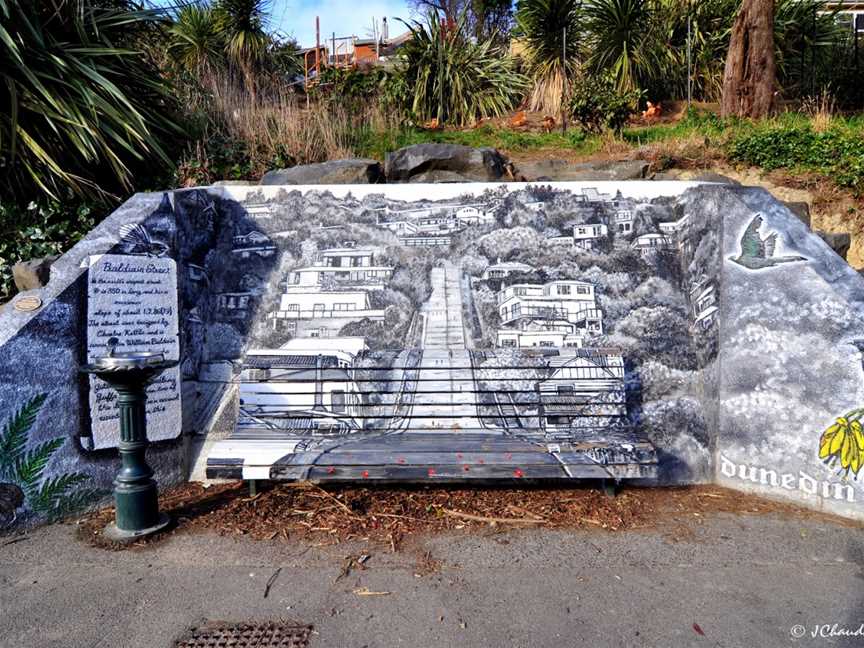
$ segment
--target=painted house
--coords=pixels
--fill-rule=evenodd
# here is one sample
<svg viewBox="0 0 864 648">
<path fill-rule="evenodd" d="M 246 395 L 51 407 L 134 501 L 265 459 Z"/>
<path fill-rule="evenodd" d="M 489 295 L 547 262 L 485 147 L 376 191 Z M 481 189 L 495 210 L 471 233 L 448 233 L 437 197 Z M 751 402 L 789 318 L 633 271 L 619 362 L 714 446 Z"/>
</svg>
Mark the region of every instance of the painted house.
<svg viewBox="0 0 864 648">
<path fill-rule="evenodd" d="M 620 234 L 629 234 L 633 231 L 634 219 L 634 214 L 633 209 L 621 208 L 619 209 L 615 209 L 612 216 L 612 225 L 615 231 Z"/>
<path fill-rule="evenodd" d="M 643 256 L 651 252 L 672 250 L 676 247 L 674 243 L 667 235 L 656 233 L 650 233 L 641 235 L 634 239 L 631 245 L 632 248 L 639 251 Z"/>
<path fill-rule="evenodd" d="M 719 299 L 714 284 L 700 283 L 691 290 L 690 298 L 693 317 L 694 318 L 693 329 L 709 330 L 715 322 L 719 312 Z"/>
<path fill-rule="evenodd" d="M 270 315 L 276 319 L 306 319 L 339 318 L 349 317 L 353 320 L 368 318 L 374 320 L 384 320 L 384 309 L 372 309 L 370 305 L 369 293 L 363 290 L 327 291 L 318 290 L 313 287 L 297 286 L 289 286 L 281 297 L 279 311 Z"/>
<path fill-rule="evenodd" d="M 584 346 L 585 338 L 583 334 L 577 333 L 575 325 L 566 320 L 542 319 L 533 319 L 525 318 L 517 321 L 515 327 L 498 329 L 497 333 L 496 346 L 503 348 L 526 348 L 539 347 L 580 348 Z"/>
<path fill-rule="evenodd" d="M 547 237 L 545 240 L 548 245 L 559 247 L 574 247 L 574 240 L 573 236 L 562 235 L 562 236 Z"/>
<path fill-rule="evenodd" d="M 242 259 L 247 259 L 254 255 L 265 258 L 275 255 L 277 248 L 267 236 L 261 232 L 256 230 L 252 230 L 243 234 L 235 234 L 232 240 L 233 245 L 232 254 L 238 256 Z"/>
<path fill-rule="evenodd" d="M 239 398 L 240 402 L 237 429 L 265 429 L 283 433 L 331 435 L 346 434 L 364 427 L 364 407 L 362 391 L 353 378 L 351 369 L 343 367 L 336 355 L 287 353 L 279 350 L 261 349 L 247 352 L 240 376 Z"/>
<path fill-rule="evenodd" d="M 484 280 L 495 279 L 503 279 L 515 273 L 524 273 L 531 272 L 535 269 L 528 264 L 517 262 L 500 262 L 500 259 L 497 263 L 487 266 L 480 277 Z"/>
<path fill-rule="evenodd" d="M 356 357 L 369 349 L 365 337 L 353 336 L 346 337 L 339 336 L 335 337 L 295 337 L 284 344 L 277 350 L 272 353 L 290 355 L 324 355 L 337 357 L 339 367 L 348 368 L 352 367 Z"/>
<path fill-rule="evenodd" d="M 597 306 L 594 286 L 590 283 L 570 280 L 561 280 L 540 284 L 514 284 L 499 291 L 497 296 L 498 308 L 502 323 L 506 326 L 513 325 L 522 318 L 532 319 L 563 320 L 575 325 L 575 333 L 598 335 L 603 335 L 602 313 Z"/>
<path fill-rule="evenodd" d="M 287 286 L 349 286 L 371 290 L 378 290 L 383 289 L 393 273 L 393 268 L 388 266 L 378 266 L 347 268 L 316 265 L 296 269 L 288 274 Z"/>
<path fill-rule="evenodd" d="M 604 224 L 582 224 L 573 226 L 573 233 L 572 237 L 574 246 L 578 247 L 584 250 L 592 250 L 599 246 L 600 242 L 608 237 L 608 226 Z"/>
<path fill-rule="evenodd" d="M 540 424 L 545 433 L 551 436 L 572 434 L 575 428 L 608 425 L 615 420 L 623 420 L 627 413 L 626 404 L 624 359 L 620 354 L 597 349 L 579 349 L 570 354 L 549 359 L 550 377 L 537 383 Z"/>
<path fill-rule="evenodd" d="M 328 267 L 343 268 L 350 268 L 374 266 L 376 258 L 381 254 L 380 248 L 374 247 L 352 247 L 347 246 L 339 248 L 331 248 L 323 250 L 318 253 L 318 258 L 323 265 Z"/>
<path fill-rule="evenodd" d="M 455 217 L 463 226 L 475 225 L 495 224 L 495 218 L 493 214 L 485 210 L 482 206 L 466 205 L 457 209 L 455 213 Z"/>
</svg>

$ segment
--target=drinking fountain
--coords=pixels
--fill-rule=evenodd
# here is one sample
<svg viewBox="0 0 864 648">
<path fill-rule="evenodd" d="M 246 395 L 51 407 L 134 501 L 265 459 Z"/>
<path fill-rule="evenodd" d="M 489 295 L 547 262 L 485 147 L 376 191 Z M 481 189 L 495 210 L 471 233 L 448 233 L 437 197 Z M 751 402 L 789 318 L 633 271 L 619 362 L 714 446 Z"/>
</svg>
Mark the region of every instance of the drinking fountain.
<svg viewBox="0 0 864 648">
<path fill-rule="evenodd" d="M 168 516 L 159 512 L 157 486 L 145 456 L 148 443 L 146 425 L 146 389 L 148 384 L 165 370 L 178 364 L 177 360 L 166 360 L 163 353 L 147 352 L 116 352 L 118 338 L 110 338 L 107 343 L 108 351 L 106 356 L 95 358 L 92 362 L 81 367 L 82 372 L 98 376 L 116 391 L 120 426 L 120 441 L 118 447 L 121 459 L 121 468 L 114 482 L 115 521 L 105 526 L 104 535 L 117 542 L 128 542 L 159 532 L 171 522 Z"/>
</svg>

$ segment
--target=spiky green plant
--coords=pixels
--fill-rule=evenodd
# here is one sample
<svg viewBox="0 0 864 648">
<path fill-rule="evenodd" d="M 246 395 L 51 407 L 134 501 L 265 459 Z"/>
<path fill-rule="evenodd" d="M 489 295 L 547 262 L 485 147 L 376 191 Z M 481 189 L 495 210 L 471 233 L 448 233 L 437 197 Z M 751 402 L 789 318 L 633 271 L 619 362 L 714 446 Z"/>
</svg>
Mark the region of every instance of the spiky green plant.
<svg viewBox="0 0 864 648">
<path fill-rule="evenodd" d="M 76 493 L 78 486 L 89 478 L 81 472 L 64 473 L 46 477 L 45 472 L 52 457 L 65 443 L 66 439 L 61 437 L 44 441 L 28 448 L 30 432 L 46 399 L 46 394 L 39 394 L 27 402 L 10 417 L 0 433 L 0 483 L 17 487 L 23 494 L 24 499 L 33 512 L 49 518 L 54 518 L 74 510 L 95 492 L 88 489 Z"/>
<path fill-rule="evenodd" d="M 66 186 L 80 193 L 95 193 L 130 186 L 134 166 L 150 159 L 171 163 L 159 140 L 176 128 L 168 115 L 172 99 L 160 75 L 134 47 L 133 38 L 137 31 L 151 28 L 156 18 L 151 12 L 130 10 L 125 0 L 94 2 L 90 0 L 39 1 L 23 0 L 0 0 L 0 185 L 4 194 L 29 202 L 38 191 L 58 199 Z"/>
<path fill-rule="evenodd" d="M 181 8 L 168 30 L 170 41 L 168 51 L 172 58 L 186 71 L 200 77 L 223 65 L 225 61 L 225 43 L 216 19 L 216 13 L 211 7 L 191 5 Z"/>
<path fill-rule="evenodd" d="M 517 71 L 514 60 L 496 44 L 494 36 L 477 42 L 466 35 L 464 12 L 454 24 L 442 23 L 435 12 L 429 12 L 424 22 L 416 21 L 405 23 L 412 33 L 412 37 L 403 48 L 404 64 L 402 72 L 410 89 L 410 110 L 418 121 L 438 120 L 439 124 L 472 125 L 478 119 L 500 116 L 512 108 L 527 85 L 527 79 Z"/>
<path fill-rule="evenodd" d="M 646 87 L 650 81 L 663 74 L 670 65 L 677 60 L 668 46 L 668 28 L 662 20 L 656 20 L 663 5 L 658 3 L 653 9 L 648 0 L 588 0 L 584 6 L 585 24 L 587 32 L 587 65 L 591 71 L 612 74 L 619 90 L 630 91 Z"/>
<path fill-rule="evenodd" d="M 582 56 L 580 49 L 583 33 L 580 28 L 581 18 L 581 0 L 518 0 L 516 15 L 516 36 L 520 44 L 524 46 L 527 71 L 533 83 L 529 100 L 529 109 L 558 115 L 568 79 L 575 78 Z"/>
</svg>

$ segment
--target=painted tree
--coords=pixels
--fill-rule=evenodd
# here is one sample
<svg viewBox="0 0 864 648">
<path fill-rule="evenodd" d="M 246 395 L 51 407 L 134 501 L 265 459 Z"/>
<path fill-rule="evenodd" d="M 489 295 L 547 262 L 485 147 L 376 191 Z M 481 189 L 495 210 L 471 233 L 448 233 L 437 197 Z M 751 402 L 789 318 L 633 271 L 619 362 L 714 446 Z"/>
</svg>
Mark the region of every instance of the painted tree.
<svg viewBox="0 0 864 648">
<path fill-rule="evenodd" d="M 776 67 L 774 53 L 774 0 L 744 0 L 733 27 L 724 74 L 721 110 L 723 116 L 734 116 L 760 118 L 768 115 L 773 111 L 776 76 Z"/>
</svg>

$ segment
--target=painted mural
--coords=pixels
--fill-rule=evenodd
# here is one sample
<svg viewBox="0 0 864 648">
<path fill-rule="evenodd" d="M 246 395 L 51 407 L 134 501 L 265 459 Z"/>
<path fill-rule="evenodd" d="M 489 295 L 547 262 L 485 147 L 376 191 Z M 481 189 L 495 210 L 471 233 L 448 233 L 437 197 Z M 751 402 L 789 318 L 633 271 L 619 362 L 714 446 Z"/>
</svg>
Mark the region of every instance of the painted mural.
<svg viewBox="0 0 864 648">
<path fill-rule="evenodd" d="M 4 309 L 0 322 L 0 529 L 34 523 L 75 509 L 109 491 L 118 466 L 116 450 L 90 450 L 87 381 L 79 373 L 87 325 L 86 270 L 93 255 L 110 253 L 175 259 L 180 322 L 183 436 L 200 439 L 219 422 L 220 437 L 207 451 L 209 474 L 254 479 L 448 480 L 487 479 L 641 479 L 654 483 L 713 481 L 861 518 L 864 379 L 864 281 L 769 194 L 757 189 L 648 182 L 619 184 L 354 186 L 348 187 L 222 187 L 137 196 L 55 264 L 37 312 Z M 150 459 L 163 486 L 187 479 L 189 438 L 153 443 Z"/>
<path fill-rule="evenodd" d="M 336 194 L 335 190 L 282 191 L 269 199 L 253 195 L 243 202 L 254 228 L 235 227 L 234 236 L 209 254 L 238 260 L 221 281 L 211 281 L 201 371 L 212 363 L 231 362 L 241 407 L 234 436 L 214 447 L 207 462 L 209 475 L 253 478 L 413 479 L 418 478 L 659 478 L 664 481 L 706 480 L 710 474 L 708 419 L 702 402 L 703 374 L 716 358 L 716 277 L 704 270 L 689 272 L 686 253 L 694 243 L 678 196 L 654 191 L 642 196 L 594 188 L 474 186 L 447 191 L 436 187 L 441 199 L 404 199 L 393 189 Z"/>
</svg>

